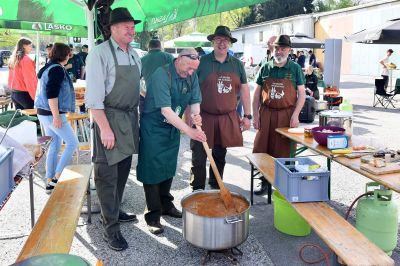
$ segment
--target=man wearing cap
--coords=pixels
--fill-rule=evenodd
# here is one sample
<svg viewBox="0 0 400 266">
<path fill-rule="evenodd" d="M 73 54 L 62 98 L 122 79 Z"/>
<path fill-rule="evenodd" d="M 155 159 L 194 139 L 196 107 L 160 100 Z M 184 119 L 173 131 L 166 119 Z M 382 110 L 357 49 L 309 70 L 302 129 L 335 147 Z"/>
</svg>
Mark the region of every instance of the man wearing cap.
<svg viewBox="0 0 400 266">
<path fill-rule="evenodd" d="M 182 214 L 173 204 L 174 197 L 170 194 L 171 184 L 176 171 L 178 153 L 180 141 L 180 130 L 196 141 L 206 141 L 205 133 L 200 130 L 189 127 L 181 119 L 186 107 L 190 106 L 192 120 L 194 124 L 201 126 L 200 105 L 201 97 L 196 70 L 199 65 L 199 57 L 195 49 L 191 48 L 182 50 L 176 60 L 169 64 L 158 68 L 146 81 L 147 87 L 147 93 L 145 99 L 143 112 L 141 116 L 140 141 L 140 151 L 138 157 L 137 174 L 138 180 L 142 182 L 145 193 L 146 203 L 145 219 L 150 233 L 159 234 L 163 232 L 163 228 L 160 222 L 161 215 L 167 215 L 177 218 L 181 218 Z"/>
<path fill-rule="evenodd" d="M 251 111 L 249 89 L 243 64 L 236 58 L 228 54 L 228 49 L 237 39 L 233 38 L 229 28 L 225 26 L 218 26 L 214 33 L 207 37 L 212 43 L 214 48 L 213 52 L 202 57 L 200 63 L 197 73 L 199 80 L 202 94 L 201 113 L 203 129 L 207 137 L 207 141 L 220 174 L 222 177 L 224 169 L 226 152 L 228 147 L 234 147 L 243 146 L 243 142 L 242 131 L 250 129 Z M 205 189 L 206 173 L 206 162 L 207 158 L 202 143 L 191 139 L 192 160 L 191 177 L 190 183 L 193 190 L 201 189 Z M 244 116 L 242 120 L 236 111 L 237 101 L 237 95 L 240 95 L 243 102 L 244 110 Z M 209 183 L 211 187 L 217 189 L 219 188 L 213 172 L 210 166 L 209 177 Z"/>
<path fill-rule="evenodd" d="M 83 79 L 84 71 L 85 64 L 81 57 L 77 54 L 74 53 L 75 49 L 73 45 L 71 44 L 68 46 L 71 48 L 68 62 L 65 66 L 65 68 L 73 81 L 75 81 L 78 79 Z"/>
<path fill-rule="evenodd" d="M 140 112 L 142 111 L 142 107 L 146 91 L 145 87 L 148 80 L 153 72 L 159 67 L 168 64 L 172 62 L 174 58 L 171 54 L 161 51 L 161 44 L 160 40 L 156 39 L 149 40 L 149 47 L 148 45 L 149 50 L 148 54 L 141 58 L 142 64 L 142 76 L 145 82 L 141 88 L 140 95 Z"/>
<path fill-rule="evenodd" d="M 287 127 L 297 127 L 299 124 L 299 114 L 303 106 L 305 99 L 304 75 L 299 65 L 288 58 L 291 47 L 290 37 L 287 35 L 281 35 L 274 41 L 274 60 L 266 63 L 261 67 L 256 80 L 257 86 L 253 96 L 253 100 L 254 128 L 258 130 L 254 142 L 253 153 L 267 153 L 272 156 L 278 158 L 282 157 L 287 158 L 290 154 L 290 140 L 282 136 L 275 131 L 276 128 Z"/>
<path fill-rule="evenodd" d="M 135 25 L 142 21 L 134 19 L 126 8 L 116 8 L 111 12 L 110 19 L 111 35 L 110 39 L 97 46 L 87 55 L 87 72 L 86 76 L 87 86 L 85 98 L 86 105 L 91 111 L 94 120 L 93 131 L 93 155 L 95 184 L 100 203 L 104 231 L 103 237 L 111 249 L 119 251 L 125 249 L 129 246 L 120 231 L 120 222 L 136 221 L 136 215 L 123 212 L 120 208 L 120 204 L 128 176 L 131 168 L 132 154 L 137 153 L 139 132 L 138 121 L 138 109 L 141 65 L 140 58 L 129 45 L 135 34 Z"/>
<path fill-rule="evenodd" d="M 53 44 L 51 43 L 49 44 L 47 44 L 46 47 L 46 51 L 47 53 L 45 63 L 48 63 L 49 59 L 49 55 L 51 50 L 52 50 Z"/>
</svg>

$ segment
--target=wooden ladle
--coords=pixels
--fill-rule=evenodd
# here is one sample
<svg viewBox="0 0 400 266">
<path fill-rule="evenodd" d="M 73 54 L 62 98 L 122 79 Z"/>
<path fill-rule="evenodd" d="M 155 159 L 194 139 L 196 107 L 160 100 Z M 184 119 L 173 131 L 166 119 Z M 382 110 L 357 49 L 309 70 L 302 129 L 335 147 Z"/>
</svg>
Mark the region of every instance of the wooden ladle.
<svg viewBox="0 0 400 266">
<path fill-rule="evenodd" d="M 220 194 L 225 206 L 228 210 L 234 210 L 234 212 L 238 212 L 237 211 L 235 207 L 232 195 L 229 190 L 225 187 L 215 162 L 213 157 L 212 156 L 210 149 L 207 142 L 202 142 L 205 151 L 210 162 L 211 167 L 215 176 L 220 189 Z M 196 129 L 202 130 L 201 127 L 196 125 Z"/>
</svg>

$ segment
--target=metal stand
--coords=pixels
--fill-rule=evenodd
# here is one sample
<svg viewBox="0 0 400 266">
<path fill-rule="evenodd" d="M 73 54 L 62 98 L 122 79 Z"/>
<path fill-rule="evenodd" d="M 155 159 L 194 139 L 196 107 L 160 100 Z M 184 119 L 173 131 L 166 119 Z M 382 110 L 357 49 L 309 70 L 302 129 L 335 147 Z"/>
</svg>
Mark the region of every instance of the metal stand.
<svg viewBox="0 0 400 266">
<path fill-rule="evenodd" d="M 35 222 L 34 205 L 34 199 L 33 182 L 34 166 L 32 163 L 30 167 L 29 178 L 29 184 L 30 202 L 31 220 L 31 226 L 33 229 Z"/>
<path fill-rule="evenodd" d="M 243 252 L 239 249 L 237 247 L 233 247 L 228 249 L 222 250 L 212 251 L 208 250 L 204 256 L 203 256 L 201 264 L 202 266 L 206 265 L 206 263 L 210 261 L 212 253 L 219 253 L 224 255 L 230 261 L 232 265 L 240 265 L 237 256 L 242 256 L 243 254 Z"/>
</svg>

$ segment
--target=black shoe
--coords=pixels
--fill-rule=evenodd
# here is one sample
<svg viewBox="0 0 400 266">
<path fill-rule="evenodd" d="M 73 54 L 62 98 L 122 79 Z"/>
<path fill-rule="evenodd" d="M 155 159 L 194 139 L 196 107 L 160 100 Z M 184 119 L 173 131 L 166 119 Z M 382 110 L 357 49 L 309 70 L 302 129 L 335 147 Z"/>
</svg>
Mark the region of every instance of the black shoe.
<svg viewBox="0 0 400 266">
<path fill-rule="evenodd" d="M 51 193 L 55 187 L 58 181 L 58 179 L 54 178 L 50 180 L 46 186 L 45 190 L 47 194 L 51 194 Z"/>
<path fill-rule="evenodd" d="M 147 222 L 148 230 L 153 234 L 160 234 L 164 232 L 164 228 L 163 227 L 160 223 L 161 222 L 149 222 L 148 224 Z"/>
<path fill-rule="evenodd" d="M 211 189 L 215 189 L 219 190 L 220 189 L 218 183 L 209 183 L 209 185 Z"/>
<path fill-rule="evenodd" d="M 121 210 L 119 212 L 119 218 L 118 216 L 119 222 L 134 222 L 138 221 L 138 220 L 135 214 L 131 213 L 127 213 Z"/>
<path fill-rule="evenodd" d="M 257 195 L 263 195 L 267 190 L 268 186 L 267 181 L 262 178 L 261 181 L 254 190 L 254 194 Z"/>
<path fill-rule="evenodd" d="M 116 251 L 120 251 L 124 250 L 128 248 L 128 244 L 124 237 L 122 235 L 120 231 L 117 231 L 108 236 L 104 233 L 103 234 L 103 238 L 107 243 L 110 248 Z"/>
<path fill-rule="evenodd" d="M 177 209 L 174 207 L 171 208 L 167 211 L 162 211 L 162 215 L 166 215 L 176 218 L 182 218 L 182 212 Z"/>
</svg>

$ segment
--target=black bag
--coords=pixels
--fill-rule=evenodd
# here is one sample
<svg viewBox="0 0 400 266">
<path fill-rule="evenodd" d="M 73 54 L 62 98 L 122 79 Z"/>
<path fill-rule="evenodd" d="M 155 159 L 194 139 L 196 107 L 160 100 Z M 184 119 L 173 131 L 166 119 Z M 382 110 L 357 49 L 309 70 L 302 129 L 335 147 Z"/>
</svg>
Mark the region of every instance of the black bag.
<svg viewBox="0 0 400 266">
<path fill-rule="evenodd" d="M 310 123 L 314 122 L 316 112 L 315 107 L 315 98 L 311 96 L 306 96 L 305 102 L 303 107 L 300 113 L 299 117 L 299 121 L 305 123 Z"/>
</svg>

